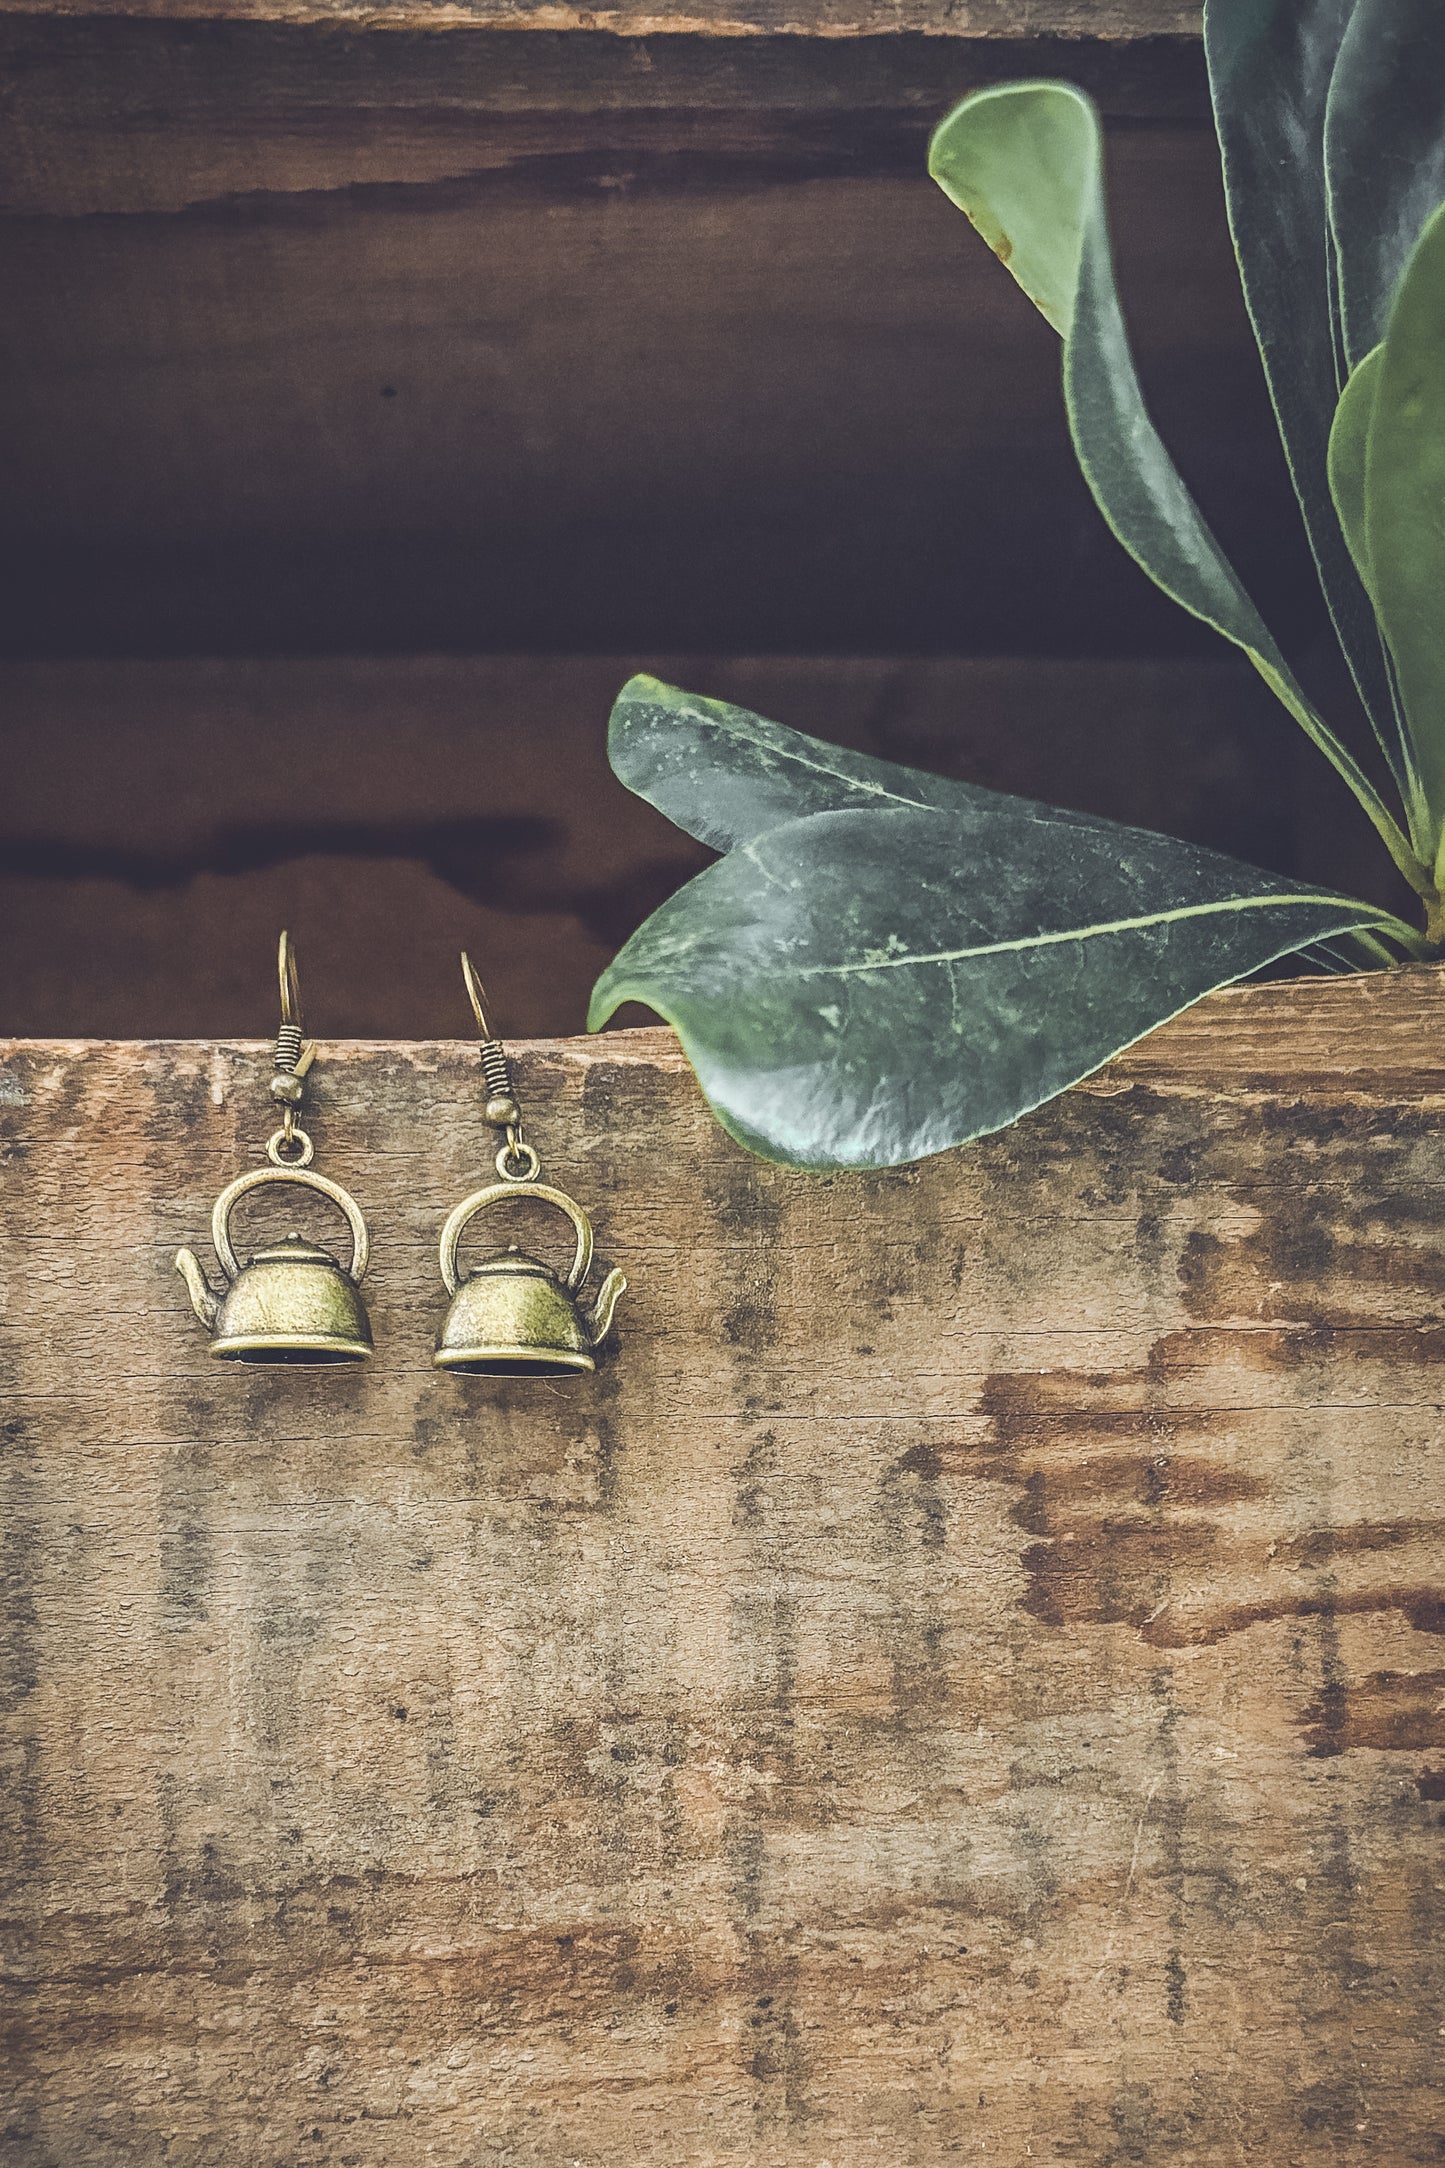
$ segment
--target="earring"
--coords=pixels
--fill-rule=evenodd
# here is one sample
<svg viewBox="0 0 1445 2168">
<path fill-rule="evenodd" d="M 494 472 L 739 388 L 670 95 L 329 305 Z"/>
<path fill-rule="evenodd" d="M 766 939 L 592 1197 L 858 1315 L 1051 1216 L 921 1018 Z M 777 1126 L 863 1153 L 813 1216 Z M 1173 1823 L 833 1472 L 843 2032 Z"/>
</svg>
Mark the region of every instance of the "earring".
<svg viewBox="0 0 1445 2168">
<path fill-rule="evenodd" d="M 586 1212 L 568 1195 L 537 1180 L 541 1160 L 522 1135 L 522 1118 L 507 1053 L 487 1020 L 484 990 L 465 951 L 461 967 L 481 1038 L 481 1063 L 488 1094 L 483 1118 L 505 1138 L 494 1162 L 501 1181 L 476 1191 L 457 1206 L 446 1222 L 440 1240 L 440 1272 L 451 1301 L 434 1356 L 435 1366 L 471 1375 L 545 1377 L 595 1371 L 595 1352 L 610 1328 L 616 1303 L 628 1283 L 619 1269 L 608 1273 L 589 1316 L 577 1302 L 592 1262 L 593 1230 Z M 514 1246 L 461 1279 L 457 1266 L 458 1242 L 476 1214 L 523 1194 L 559 1209 L 570 1221 L 576 1237 L 574 1260 L 565 1279 Z"/>
<path fill-rule="evenodd" d="M 309 1170 L 314 1145 L 296 1122 L 315 1048 L 304 1044 L 298 976 L 289 934 L 281 933 L 278 957 L 281 1010 L 269 1095 L 283 1106 L 283 1120 L 265 1147 L 272 1165 L 242 1174 L 215 1199 L 211 1240 L 225 1280 L 221 1294 L 212 1289 L 193 1251 L 183 1247 L 176 1253 L 175 1266 L 185 1280 L 197 1318 L 211 1331 L 210 1353 L 219 1358 L 259 1364 L 330 1364 L 362 1360 L 372 1355 L 372 1332 L 358 1287 L 367 1267 L 369 1244 L 365 1221 L 352 1196 L 337 1184 Z M 264 1186 L 291 1186 L 317 1192 L 338 1206 L 348 1221 L 352 1239 L 352 1261 L 345 1271 L 332 1256 L 293 1233 L 239 1265 L 230 1234 L 231 1213 L 241 1197 Z"/>
</svg>

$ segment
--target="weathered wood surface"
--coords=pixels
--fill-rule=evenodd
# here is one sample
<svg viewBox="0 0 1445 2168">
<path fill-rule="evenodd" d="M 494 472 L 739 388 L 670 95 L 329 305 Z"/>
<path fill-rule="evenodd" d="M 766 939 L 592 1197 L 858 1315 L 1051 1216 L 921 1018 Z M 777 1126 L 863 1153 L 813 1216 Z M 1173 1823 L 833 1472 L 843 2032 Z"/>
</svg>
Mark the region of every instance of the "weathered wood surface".
<svg viewBox="0 0 1445 2168">
<path fill-rule="evenodd" d="M 1110 198 L 1131 325 L 1155 414 L 1272 621 L 1300 636 L 1315 585 L 1237 285 L 1198 46 L 1193 40 L 672 38 L 483 31 L 385 36 L 333 26 L 0 17 L 0 287 L 8 303 L 0 373 L 0 645 L 25 655 L 601 650 L 635 646 L 734 652 L 1167 652 L 1189 635 L 1098 519 L 1067 442 L 1056 337 L 925 175 L 929 128 L 978 83 L 1045 72 L 1084 81 L 1123 122 L 1110 145 Z"/>
<path fill-rule="evenodd" d="M 652 654 L 642 657 L 340 657 L 0 665 L 6 784 L 0 817 L 0 1025 L 16 1036 L 209 1036 L 263 1029 L 272 1011 L 274 929 L 286 924 L 298 939 L 314 1028 L 327 1036 L 446 1036 L 467 1022 L 455 952 L 464 945 L 481 958 L 500 1014 L 519 1036 L 581 1031 L 590 987 L 623 939 L 710 856 L 617 782 L 606 762 L 606 719 L 617 690 L 638 665 L 869 753 L 1186 837 L 1289 874 L 1397 902 L 1397 878 L 1356 807 L 1243 660 L 735 657 Z"/>
<path fill-rule="evenodd" d="M 381 37 L 333 23 L 212 22 L 204 33 L 157 17 L 8 14 L 0 7 L 0 75 L 9 123 L 0 141 L 0 203 L 7 212 L 67 217 L 229 208 L 263 214 L 257 195 L 291 197 L 295 209 L 338 187 L 503 185 L 582 191 L 610 159 L 633 167 L 633 181 L 661 185 L 669 161 L 676 181 L 777 181 L 825 172 L 918 171 L 930 125 L 969 88 L 1032 73 L 1065 73 L 1088 88 L 1108 118 L 1208 124 L 1210 99 L 1199 40 L 896 35 L 852 39 L 675 37 L 645 40 L 603 33 L 460 29 L 436 36 Z M 165 75 L 165 102 L 154 95 L 157 72 Z"/>
<path fill-rule="evenodd" d="M 1440 1911 L 1445 1778 L 1441 973 L 1224 995 L 1007 1135 L 906 1171 L 817 1181 L 754 1163 L 717 1132 L 666 1033 L 527 1046 L 520 1067 L 549 1168 L 597 1210 L 601 1256 L 630 1275 L 616 1349 L 593 1384 L 491 1388 L 431 1371 L 437 1225 L 484 1163 L 475 1051 L 461 1044 L 327 1045 L 315 1072 L 317 1163 L 354 1187 L 373 1220 L 376 1362 L 363 1374 L 239 1373 L 210 1362 L 169 1261 L 266 1130 L 265 1049 L 233 1044 L 12 1044 L 0 1070 L 4 1141 L 7 2158 L 31 2168 L 128 2163 L 504 2168 L 925 2168 L 954 2159 L 1105 2164 L 1430 2162 L 1444 2146 Z"/>
<path fill-rule="evenodd" d="M 566 0 L 0 0 L 0 12 L 43 18 L 125 16 L 167 20 L 253 20 L 279 25 L 329 23 L 408 31 L 462 28 L 608 34 L 632 38 L 789 36 L 828 39 L 913 34 L 955 38 L 1061 37 L 1125 42 L 1159 37 L 1198 38 L 1202 15 L 1200 0 L 650 0 L 622 0 L 622 5 L 580 6 Z"/>
</svg>

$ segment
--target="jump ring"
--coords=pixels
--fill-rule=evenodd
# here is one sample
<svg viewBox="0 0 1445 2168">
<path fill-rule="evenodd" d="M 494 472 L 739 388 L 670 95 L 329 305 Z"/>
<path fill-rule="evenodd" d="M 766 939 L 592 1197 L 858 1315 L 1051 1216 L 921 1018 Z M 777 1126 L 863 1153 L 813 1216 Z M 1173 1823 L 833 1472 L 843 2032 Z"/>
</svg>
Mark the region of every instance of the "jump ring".
<svg viewBox="0 0 1445 2168">
<path fill-rule="evenodd" d="M 280 1167 L 304 1167 L 310 1164 L 314 1156 L 313 1142 L 307 1132 L 293 1125 L 284 1126 L 273 1133 L 266 1146 L 267 1155 L 273 1165 Z"/>
<path fill-rule="evenodd" d="M 536 1150 L 524 1141 L 513 1145 L 510 1141 L 499 1150 L 495 1160 L 496 1171 L 507 1182 L 521 1184 L 535 1180 L 540 1170 L 540 1157 Z M 522 1171 L 516 1171 L 518 1161 Z"/>
</svg>

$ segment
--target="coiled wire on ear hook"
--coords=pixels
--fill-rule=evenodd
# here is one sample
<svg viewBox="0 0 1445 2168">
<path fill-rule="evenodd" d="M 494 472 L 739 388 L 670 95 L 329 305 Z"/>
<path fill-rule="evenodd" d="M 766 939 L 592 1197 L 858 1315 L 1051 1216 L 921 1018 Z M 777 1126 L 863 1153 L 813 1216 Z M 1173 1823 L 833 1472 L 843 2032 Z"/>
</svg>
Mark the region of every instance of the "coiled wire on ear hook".
<svg viewBox="0 0 1445 2168">
<path fill-rule="evenodd" d="M 314 1045 L 305 1045 L 298 968 L 289 933 L 283 929 L 278 944 L 278 975 L 281 1011 L 269 1088 L 271 1096 L 283 1105 L 283 1126 L 268 1145 L 268 1154 L 275 1164 L 306 1164 L 312 1155 L 309 1137 L 297 1127 L 296 1114 L 304 1097 L 304 1081 L 315 1057 Z"/>
<path fill-rule="evenodd" d="M 493 1127 L 505 1133 L 505 1142 L 496 1157 L 496 1168 L 505 1181 L 522 1183 L 535 1180 L 540 1172 L 540 1159 L 534 1148 L 523 1140 L 522 1115 L 514 1084 L 510 1060 L 487 1015 L 485 990 L 467 952 L 460 952 L 464 981 L 481 1039 L 480 1055 L 488 1096 L 483 1118 Z"/>
</svg>

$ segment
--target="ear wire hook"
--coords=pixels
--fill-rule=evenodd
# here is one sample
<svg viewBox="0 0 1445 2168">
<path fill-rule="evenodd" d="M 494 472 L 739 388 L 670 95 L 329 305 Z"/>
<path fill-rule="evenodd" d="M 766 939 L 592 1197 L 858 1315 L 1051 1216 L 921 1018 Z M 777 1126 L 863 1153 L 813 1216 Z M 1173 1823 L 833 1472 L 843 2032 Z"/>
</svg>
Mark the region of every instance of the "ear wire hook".
<svg viewBox="0 0 1445 2168">
<path fill-rule="evenodd" d="M 280 934 L 278 948 L 278 972 L 282 1026 L 302 1030 L 302 1018 L 299 979 L 294 949 L 288 932 L 284 930 Z"/>
<path fill-rule="evenodd" d="M 486 994 L 477 972 L 467 952 L 462 950 L 460 957 L 465 985 L 482 1041 L 500 1045 L 486 1014 Z"/>
<path fill-rule="evenodd" d="M 505 1133 L 505 1141 L 496 1158 L 496 1167 L 505 1180 L 522 1182 L 534 1180 L 540 1171 L 539 1154 L 523 1140 L 521 1108 L 516 1094 L 510 1061 L 504 1046 L 495 1033 L 487 1016 L 487 998 L 479 976 L 466 951 L 460 952 L 464 982 L 481 1039 L 480 1055 L 488 1096 L 483 1116 L 490 1125 Z"/>
<path fill-rule="evenodd" d="M 315 1045 L 305 1044 L 299 978 L 294 948 L 288 931 L 281 931 L 278 948 L 278 974 L 281 1014 L 275 1047 L 274 1070 L 269 1087 L 272 1098 L 283 1104 L 283 1128 L 278 1142 L 280 1153 L 290 1156 L 299 1144 L 309 1157 L 309 1142 L 296 1127 L 296 1112 L 304 1098 L 304 1079 L 315 1058 Z"/>
</svg>

